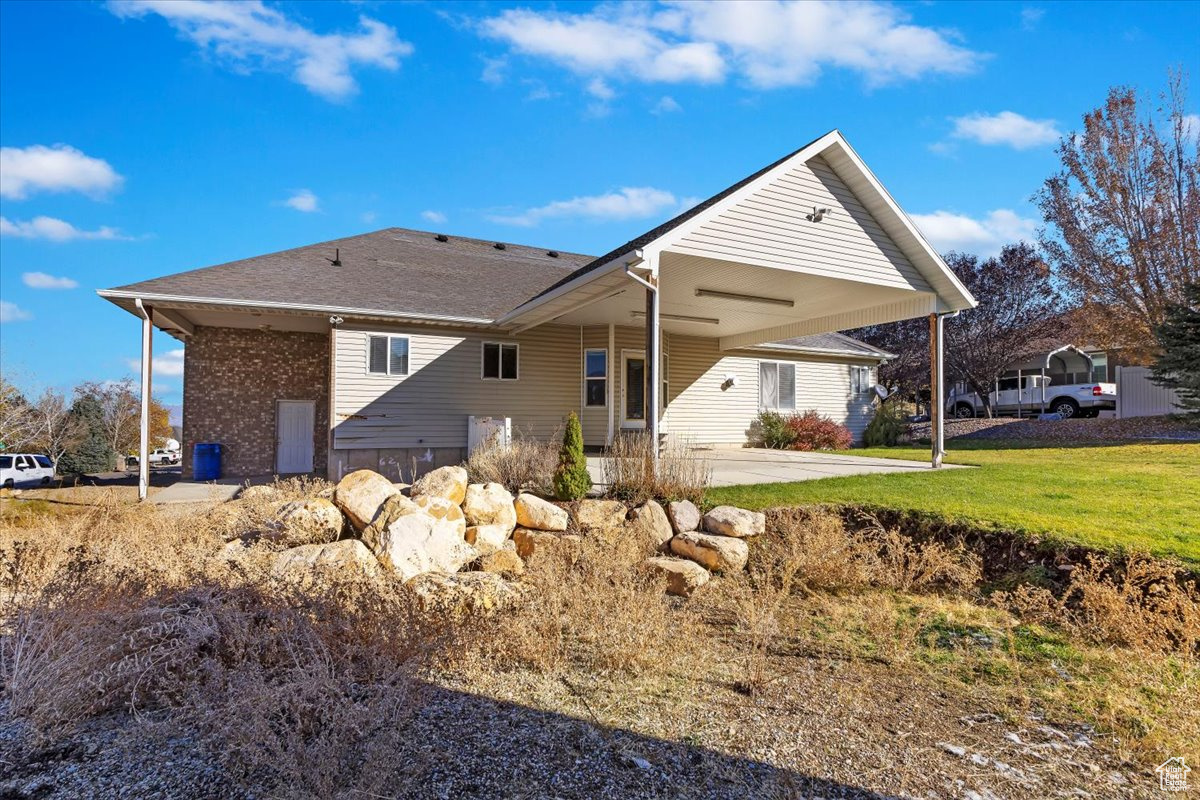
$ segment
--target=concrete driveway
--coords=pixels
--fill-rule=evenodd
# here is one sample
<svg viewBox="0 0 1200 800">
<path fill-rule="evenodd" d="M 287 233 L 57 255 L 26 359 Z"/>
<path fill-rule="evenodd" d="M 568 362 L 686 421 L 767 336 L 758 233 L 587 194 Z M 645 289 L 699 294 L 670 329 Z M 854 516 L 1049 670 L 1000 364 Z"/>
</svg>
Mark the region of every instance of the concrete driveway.
<svg viewBox="0 0 1200 800">
<path fill-rule="evenodd" d="M 842 453 L 789 451 L 749 448 L 697 448 L 692 452 L 710 464 L 712 486 L 725 486 L 802 481 L 861 474 L 894 474 L 932 471 L 929 461 L 917 461 L 847 455 Z M 600 457 L 588 456 L 588 467 L 595 483 L 603 484 L 603 471 Z M 942 469 L 959 469 L 964 467 L 956 465 L 944 465 Z"/>
</svg>

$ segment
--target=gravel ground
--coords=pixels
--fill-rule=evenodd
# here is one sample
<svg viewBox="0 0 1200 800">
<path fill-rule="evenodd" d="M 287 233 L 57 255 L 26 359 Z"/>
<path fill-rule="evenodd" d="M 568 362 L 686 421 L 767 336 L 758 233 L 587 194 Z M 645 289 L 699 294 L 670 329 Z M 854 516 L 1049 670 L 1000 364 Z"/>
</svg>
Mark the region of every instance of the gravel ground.
<svg viewBox="0 0 1200 800">
<path fill-rule="evenodd" d="M 1057 420 L 1018 419 L 1014 418 L 947 420 L 945 424 L 946 439 L 1039 441 L 1065 444 L 1082 443 L 1086 444 L 1133 442 L 1153 440 L 1200 441 L 1200 420 L 1172 417 L 1145 417 L 1125 419 L 1109 419 L 1089 418 Z M 930 422 L 909 425 L 910 437 L 915 440 L 928 439 L 930 435 Z"/>
</svg>

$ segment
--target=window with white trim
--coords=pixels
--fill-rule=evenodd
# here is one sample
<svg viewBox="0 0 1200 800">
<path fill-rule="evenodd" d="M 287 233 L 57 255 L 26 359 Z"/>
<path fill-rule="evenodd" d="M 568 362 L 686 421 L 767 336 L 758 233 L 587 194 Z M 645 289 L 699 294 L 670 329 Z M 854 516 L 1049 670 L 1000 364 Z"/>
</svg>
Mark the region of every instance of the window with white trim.
<svg viewBox="0 0 1200 800">
<path fill-rule="evenodd" d="M 368 372 L 372 374 L 397 375 L 403 376 L 409 374 L 409 336 L 368 335 Z"/>
<path fill-rule="evenodd" d="M 870 391 L 871 385 L 871 371 L 869 366 L 850 366 L 850 386 L 851 394 L 855 396 L 859 396 Z"/>
<path fill-rule="evenodd" d="M 481 376 L 484 379 L 517 380 L 519 372 L 519 346 L 514 343 L 482 342 L 482 361 Z"/>
<path fill-rule="evenodd" d="M 796 371 L 794 363 L 782 362 L 760 361 L 760 407 L 764 410 L 774 410 L 791 411 L 795 409 L 796 391 Z"/>
<path fill-rule="evenodd" d="M 584 357 L 584 407 L 603 407 L 607 405 L 608 361 L 606 349 L 586 349 Z"/>
</svg>

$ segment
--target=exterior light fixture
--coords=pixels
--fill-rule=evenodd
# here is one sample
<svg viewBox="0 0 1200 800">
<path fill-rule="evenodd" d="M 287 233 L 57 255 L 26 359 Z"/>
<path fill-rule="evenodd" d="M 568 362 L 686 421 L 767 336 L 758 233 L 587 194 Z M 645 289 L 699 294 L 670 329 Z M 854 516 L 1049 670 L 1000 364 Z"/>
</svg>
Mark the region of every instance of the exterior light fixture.
<svg viewBox="0 0 1200 800">
<path fill-rule="evenodd" d="M 807 219 L 812 222 L 821 222 L 825 216 L 832 213 L 831 209 L 824 207 L 819 208 L 814 206 L 812 213 L 806 215 Z"/>
<path fill-rule="evenodd" d="M 795 302 L 788 298 L 777 298 L 745 294 L 716 290 L 697 288 L 694 294 L 699 297 L 711 297 L 715 298 L 750 302 L 790 307 L 794 307 Z"/>
<path fill-rule="evenodd" d="M 660 319 L 684 322 L 716 325 L 720 323 L 719 318 L 712 318 L 663 313 L 659 314 Z M 640 318 L 645 318 L 645 311 L 631 311 L 632 316 Z"/>
</svg>

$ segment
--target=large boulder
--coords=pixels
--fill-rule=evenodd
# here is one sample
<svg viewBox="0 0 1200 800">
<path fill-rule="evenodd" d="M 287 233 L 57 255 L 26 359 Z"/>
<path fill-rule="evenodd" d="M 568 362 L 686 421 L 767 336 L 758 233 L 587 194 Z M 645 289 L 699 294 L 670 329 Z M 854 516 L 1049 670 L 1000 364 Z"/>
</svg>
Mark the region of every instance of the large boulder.
<svg viewBox="0 0 1200 800">
<path fill-rule="evenodd" d="M 365 469 L 353 472 L 345 476 L 336 486 L 333 502 L 346 516 L 355 531 L 362 532 L 375 518 L 380 509 L 389 498 L 400 494 L 387 478 L 374 471 Z"/>
<path fill-rule="evenodd" d="M 513 495 L 500 483 L 488 483 L 468 485 L 462 507 L 469 526 L 495 525 L 506 527 L 509 532 L 517 525 L 517 513 L 514 508 Z"/>
<path fill-rule="evenodd" d="M 468 477 L 465 468 L 458 466 L 446 466 L 434 470 L 418 478 L 412 485 L 410 489 L 410 494 L 414 499 L 422 495 L 440 497 L 461 505 L 465 499 Z"/>
<path fill-rule="evenodd" d="M 540 557 L 561 557 L 570 564 L 574 564 L 582 554 L 582 539 L 579 535 L 548 532 L 519 527 L 512 533 L 517 553 L 521 559 L 528 561 L 536 555 Z"/>
<path fill-rule="evenodd" d="M 514 530 L 506 525 L 493 524 L 487 525 L 470 526 L 465 529 L 464 537 L 467 542 L 475 547 L 480 553 L 490 553 L 504 546 Z"/>
<path fill-rule="evenodd" d="M 614 500 L 582 499 L 576 503 L 573 510 L 576 526 L 582 535 L 598 538 L 609 543 L 616 541 L 623 529 L 628 509 L 623 503 Z"/>
<path fill-rule="evenodd" d="M 465 538 L 467 523 L 461 507 L 448 499 L 427 495 L 421 495 L 413 500 L 414 504 L 423 511 L 436 519 L 438 526 L 452 532 L 460 538 Z"/>
<path fill-rule="evenodd" d="M 666 590 L 668 594 L 684 597 L 690 597 L 694 591 L 708 582 L 711 577 L 709 571 L 699 564 L 687 559 L 661 556 L 650 558 L 643 562 L 644 566 L 656 574 L 666 578 Z"/>
<path fill-rule="evenodd" d="M 738 538 L 692 532 L 677 534 L 670 542 L 670 549 L 675 554 L 691 560 L 712 571 L 719 572 L 735 572 L 744 569 L 748 559 L 749 549 L 745 541 Z"/>
<path fill-rule="evenodd" d="M 520 576 L 524 571 L 524 562 L 518 554 L 516 543 L 510 539 L 503 543 L 503 546 L 489 553 L 484 554 L 471 565 L 470 569 L 500 574 L 510 577 Z"/>
<path fill-rule="evenodd" d="M 405 507 L 397 503 L 392 508 L 398 515 L 385 526 L 372 525 L 364 534 L 363 540 L 383 565 L 390 568 L 405 580 L 426 572 L 455 572 L 477 555 L 475 549 L 465 542 L 455 523 L 437 519 L 426 513 L 413 503 L 405 514 Z"/>
<path fill-rule="evenodd" d="M 262 485 L 247 485 L 238 492 L 237 499 L 249 501 L 270 501 L 280 499 L 280 492 L 278 488 L 271 484 L 266 484 Z"/>
<path fill-rule="evenodd" d="M 341 511 L 329 500 L 317 498 L 289 502 L 282 506 L 269 526 L 269 537 L 291 546 L 307 544 L 324 544 L 336 541 L 341 537 L 345 526 L 345 519 Z"/>
<path fill-rule="evenodd" d="M 409 581 L 405 586 L 414 592 L 422 609 L 454 616 L 485 614 L 513 605 L 526 593 L 521 586 L 509 583 L 501 574 L 492 572 L 465 572 L 452 575 L 437 573 L 422 574 Z"/>
<path fill-rule="evenodd" d="M 379 563 L 370 550 L 359 540 L 348 539 L 332 543 L 303 545 L 286 550 L 278 554 L 272 562 L 272 573 L 287 580 L 305 583 L 312 581 L 320 574 L 339 574 L 349 577 L 376 577 L 380 571 Z"/>
<path fill-rule="evenodd" d="M 694 531 L 699 528 L 701 521 L 701 513 L 695 504 L 687 500 L 669 502 L 667 509 L 674 531 L 678 533 Z"/>
<path fill-rule="evenodd" d="M 704 515 L 703 524 L 705 531 L 712 534 L 741 538 L 762 535 L 765 531 L 765 515 L 761 512 L 754 512 L 730 506 L 717 506 Z"/>
<path fill-rule="evenodd" d="M 656 501 L 650 500 L 641 506 L 632 510 L 625 525 L 626 531 L 638 540 L 650 552 L 665 551 L 673 533 L 671 524 L 665 511 Z"/>
<path fill-rule="evenodd" d="M 516 499 L 515 504 L 516 520 L 517 524 L 525 528 L 546 531 L 566 531 L 569 523 L 569 515 L 566 509 L 556 505 L 535 495 L 527 493 L 520 493 Z"/>
</svg>

